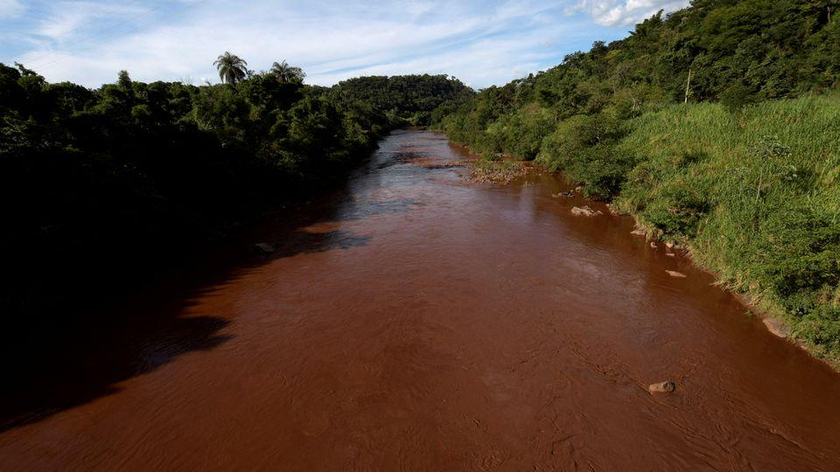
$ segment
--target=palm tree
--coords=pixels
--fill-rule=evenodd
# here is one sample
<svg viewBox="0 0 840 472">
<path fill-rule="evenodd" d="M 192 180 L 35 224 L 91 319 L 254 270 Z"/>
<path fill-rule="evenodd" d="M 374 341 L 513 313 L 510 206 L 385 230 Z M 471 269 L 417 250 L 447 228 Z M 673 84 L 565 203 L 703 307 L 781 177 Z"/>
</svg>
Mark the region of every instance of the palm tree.
<svg viewBox="0 0 840 472">
<path fill-rule="evenodd" d="M 306 75 L 301 68 L 290 66 L 285 60 L 280 63 L 274 62 L 271 69 L 271 73 L 277 77 L 282 83 L 298 82 L 302 82 Z"/>
<path fill-rule="evenodd" d="M 247 75 L 247 62 L 235 55 L 229 52 L 225 52 L 222 56 L 221 54 L 214 63 L 218 70 L 220 79 L 225 83 L 233 85 L 245 78 Z"/>
</svg>

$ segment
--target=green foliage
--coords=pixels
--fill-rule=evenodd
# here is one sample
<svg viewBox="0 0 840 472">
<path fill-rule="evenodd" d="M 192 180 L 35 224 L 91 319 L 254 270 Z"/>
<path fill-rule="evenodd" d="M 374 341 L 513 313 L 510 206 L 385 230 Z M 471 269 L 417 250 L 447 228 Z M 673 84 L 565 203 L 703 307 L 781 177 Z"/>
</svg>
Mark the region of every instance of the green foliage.
<svg viewBox="0 0 840 472">
<path fill-rule="evenodd" d="M 630 121 L 631 132 L 616 145 L 619 150 L 631 150 L 643 158 L 629 174 L 616 205 L 623 210 L 636 214 L 642 223 L 671 240 L 691 242 L 696 259 L 719 274 L 730 287 L 762 297 L 768 307 L 787 319 L 798 335 L 812 344 L 816 353 L 836 360 L 840 355 L 840 340 L 833 335 L 840 331 L 840 199 L 840 108 L 837 95 L 760 103 L 745 109 L 736 118 L 719 104 L 675 105 Z"/>
<path fill-rule="evenodd" d="M 616 150 L 615 145 L 624 132 L 619 121 L 603 112 L 595 115 L 578 115 L 561 122 L 553 133 L 544 139 L 538 161 L 552 171 L 563 169 L 572 179 L 586 184 L 585 191 L 588 196 L 604 199 L 610 199 L 618 193 L 628 171 L 632 168 L 634 160 L 632 154 Z"/>
<path fill-rule="evenodd" d="M 222 56 L 221 54 L 214 63 L 218 71 L 220 79 L 225 83 L 233 85 L 247 77 L 248 73 L 246 61 L 229 52 L 225 52 Z"/>
<path fill-rule="evenodd" d="M 286 83 L 297 82 L 302 83 L 306 75 L 301 68 L 290 66 L 285 60 L 280 63 L 274 62 L 270 71 L 271 75 L 281 82 Z"/>
<path fill-rule="evenodd" d="M 594 115 L 602 113 L 624 120 L 675 101 L 722 101 L 732 112 L 764 100 L 798 96 L 805 92 L 834 88 L 840 81 L 840 20 L 828 12 L 837 2 L 802 0 L 753 0 L 727 1 L 697 0 L 688 8 L 664 17 L 659 14 L 639 24 L 628 38 L 608 44 L 596 42 L 588 53 L 569 54 L 559 66 L 500 87 L 487 88 L 453 112 L 435 115 L 434 125 L 446 131 L 451 138 L 480 152 L 507 152 L 523 159 L 534 159 L 533 149 L 563 121 L 578 115 Z M 550 116 L 554 122 L 538 126 L 537 134 L 524 132 L 517 125 L 524 109 L 531 116 Z"/>
<path fill-rule="evenodd" d="M 339 103 L 350 104 L 360 101 L 368 103 L 381 113 L 391 112 L 392 116 L 413 125 L 427 125 L 431 123 L 432 113 L 443 104 L 450 107 L 452 103 L 459 103 L 471 97 L 474 93 L 471 89 L 455 78 L 444 75 L 431 75 L 425 74 L 389 77 L 377 76 L 354 78 L 339 83 L 330 90 L 329 95 Z"/>
<path fill-rule="evenodd" d="M 164 260 L 162 252 L 222 233 L 232 224 L 290 201 L 304 199 L 340 181 L 360 158 L 368 155 L 383 135 L 401 123 L 376 106 L 361 99 L 349 100 L 340 85 L 332 90 L 303 85 L 303 72 L 283 62 L 267 73 L 249 73 L 241 59 L 226 53 L 216 62 L 225 84 L 198 87 L 179 83 L 144 83 L 132 81 L 127 71 L 120 72 L 117 81 L 93 91 L 70 83 L 50 84 L 30 69 L 0 65 L 0 211 L 5 217 L 0 229 L 0 246 L 7 248 L 0 292 L 0 311 L 5 321 L 15 314 L 34 312 L 36 299 L 60 299 L 54 290 L 63 286 L 70 292 L 86 280 L 82 273 L 102 282 L 141 264 Z M 387 79 L 399 85 L 388 98 L 399 116 L 431 111 L 454 95 L 471 93 L 463 85 L 450 79 L 419 77 Z M 398 95 L 411 90 L 409 98 Z"/>
</svg>

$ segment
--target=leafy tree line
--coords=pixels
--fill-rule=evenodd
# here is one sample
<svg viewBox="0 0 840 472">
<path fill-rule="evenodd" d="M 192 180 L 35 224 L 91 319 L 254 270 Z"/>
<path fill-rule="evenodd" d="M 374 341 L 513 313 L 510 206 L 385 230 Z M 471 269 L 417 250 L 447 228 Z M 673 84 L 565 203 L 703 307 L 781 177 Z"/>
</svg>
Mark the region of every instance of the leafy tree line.
<svg viewBox="0 0 840 472">
<path fill-rule="evenodd" d="M 425 126 L 431 123 L 433 113 L 444 105 L 453 107 L 464 102 L 473 96 L 475 92 L 459 80 L 445 75 L 425 75 L 390 76 L 374 76 L 355 78 L 340 82 L 327 93 L 340 103 L 350 103 L 361 101 L 372 105 L 376 110 L 386 113 L 393 118 L 405 121 L 413 125 Z"/>
<path fill-rule="evenodd" d="M 535 161 L 584 185 L 587 196 L 614 201 L 614 206 L 632 215 L 655 237 L 691 245 L 696 259 L 719 274 L 726 286 L 750 294 L 766 311 L 787 321 L 795 335 L 810 345 L 813 351 L 840 364 L 840 100 L 840 21 L 837 0 L 694 0 L 689 7 L 666 16 L 660 13 L 636 26 L 629 38 L 611 43 L 596 42 L 589 52 L 571 54 L 557 67 L 502 86 L 485 89 L 456 109 L 437 113 L 435 126 L 491 160 L 503 155 Z"/>
<path fill-rule="evenodd" d="M 33 70 L 0 64 L 0 212 L 3 216 L 0 234 L 5 266 L 0 284 L 0 307 L 4 320 L 45 307 L 39 301 L 59 298 L 57 288 L 91 284 L 127 272 L 141 260 L 163 260 L 165 251 L 186 247 L 226 229 L 232 224 L 291 200 L 301 200 L 338 182 L 359 159 L 367 155 L 387 131 L 403 123 L 370 103 L 341 94 L 341 87 L 328 91 L 303 84 L 304 72 L 284 62 L 274 64 L 270 71 L 258 73 L 248 70 L 245 60 L 226 52 L 215 61 L 223 84 L 200 86 L 165 82 L 143 83 L 131 80 L 127 72 L 120 72 L 117 82 L 94 90 L 70 83 L 49 83 Z M 411 104 L 429 101 L 438 104 L 448 92 L 422 84 L 424 77 L 400 79 L 406 90 L 418 81 L 417 89 L 431 96 L 413 96 Z M 415 108 L 404 110 L 395 102 L 395 115 L 417 112 Z"/>
<path fill-rule="evenodd" d="M 456 112 L 437 116 L 436 126 L 445 128 L 452 138 L 488 154 L 503 153 L 530 160 L 543 151 L 543 139 L 554 132 L 558 124 L 573 119 L 592 132 L 579 141 L 585 147 L 597 147 L 590 159 L 599 160 L 601 151 L 621 132 L 621 122 L 663 104 L 706 101 L 720 102 L 732 110 L 760 101 L 798 96 L 804 93 L 834 89 L 840 80 L 840 24 L 835 11 L 840 4 L 837 0 L 694 0 L 690 7 L 665 16 L 660 13 L 638 25 L 628 38 L 608 44 L 596 42 L 588 53 L 580 52 L 568 55 L 560 66 L 499 87 L 490 87 L 465 104 Z M 616 180 L 608 176 L 604 183 L 589 190 L 605 198 L 619 190 Z M 546 149 L 553 157 L 559 149 Z M 556 140 L 547 147 L 559 145 Z"/>
</svg>

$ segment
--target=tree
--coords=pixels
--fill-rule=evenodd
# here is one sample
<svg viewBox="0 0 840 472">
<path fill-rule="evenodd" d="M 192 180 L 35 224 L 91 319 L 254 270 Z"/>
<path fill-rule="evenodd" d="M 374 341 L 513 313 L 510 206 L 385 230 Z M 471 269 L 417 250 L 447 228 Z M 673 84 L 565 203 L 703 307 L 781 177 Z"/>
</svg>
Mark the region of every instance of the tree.
<svg viewBox="0 0 840 472">
<path fill-rule="evenodd" d="M 235 55 L 229 52 L 225 52 L 222 56 L 221 54 L 214 63 L 219 73 L 219 76 L 222 81 L 231 85 L 235 85 L 239 81 L 243 80 L 247 75 L 247 62 Z"/>
<path fill-rule="evenodd" d="M 301 68 L 290 66 L 284 59 L 281 63 L 274 62 L 271 69 L 270 73 L 278 78 L 278 80 L 284 83 L 299 82 L 303 82 L 306 75 Z"/>
</svg>

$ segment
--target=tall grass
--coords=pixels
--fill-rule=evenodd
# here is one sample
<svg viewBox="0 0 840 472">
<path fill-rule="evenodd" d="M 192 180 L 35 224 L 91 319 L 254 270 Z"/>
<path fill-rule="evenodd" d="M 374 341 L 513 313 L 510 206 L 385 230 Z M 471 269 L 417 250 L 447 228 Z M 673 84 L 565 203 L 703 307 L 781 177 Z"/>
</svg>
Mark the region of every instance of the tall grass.
<svg viewBox="0 0 840 472">
<path fill-rule="evenodd" d="M 615 158 L 636 163 L 628 173 L 615 206 L 637 216 L 640 223 L 663 238 L 690 244 L 696 261 L 716 272 L 730 289 L 748 294 L 767 312 L 786 321 L 796 336 L 807 344 L 816 355 L 840 363 L 840 95 L 767 102 L 733 113 L 716 104 L 676 105 L 645 114 L 629 122 L 628 132 L 615 147 Z"/>
</svg>

